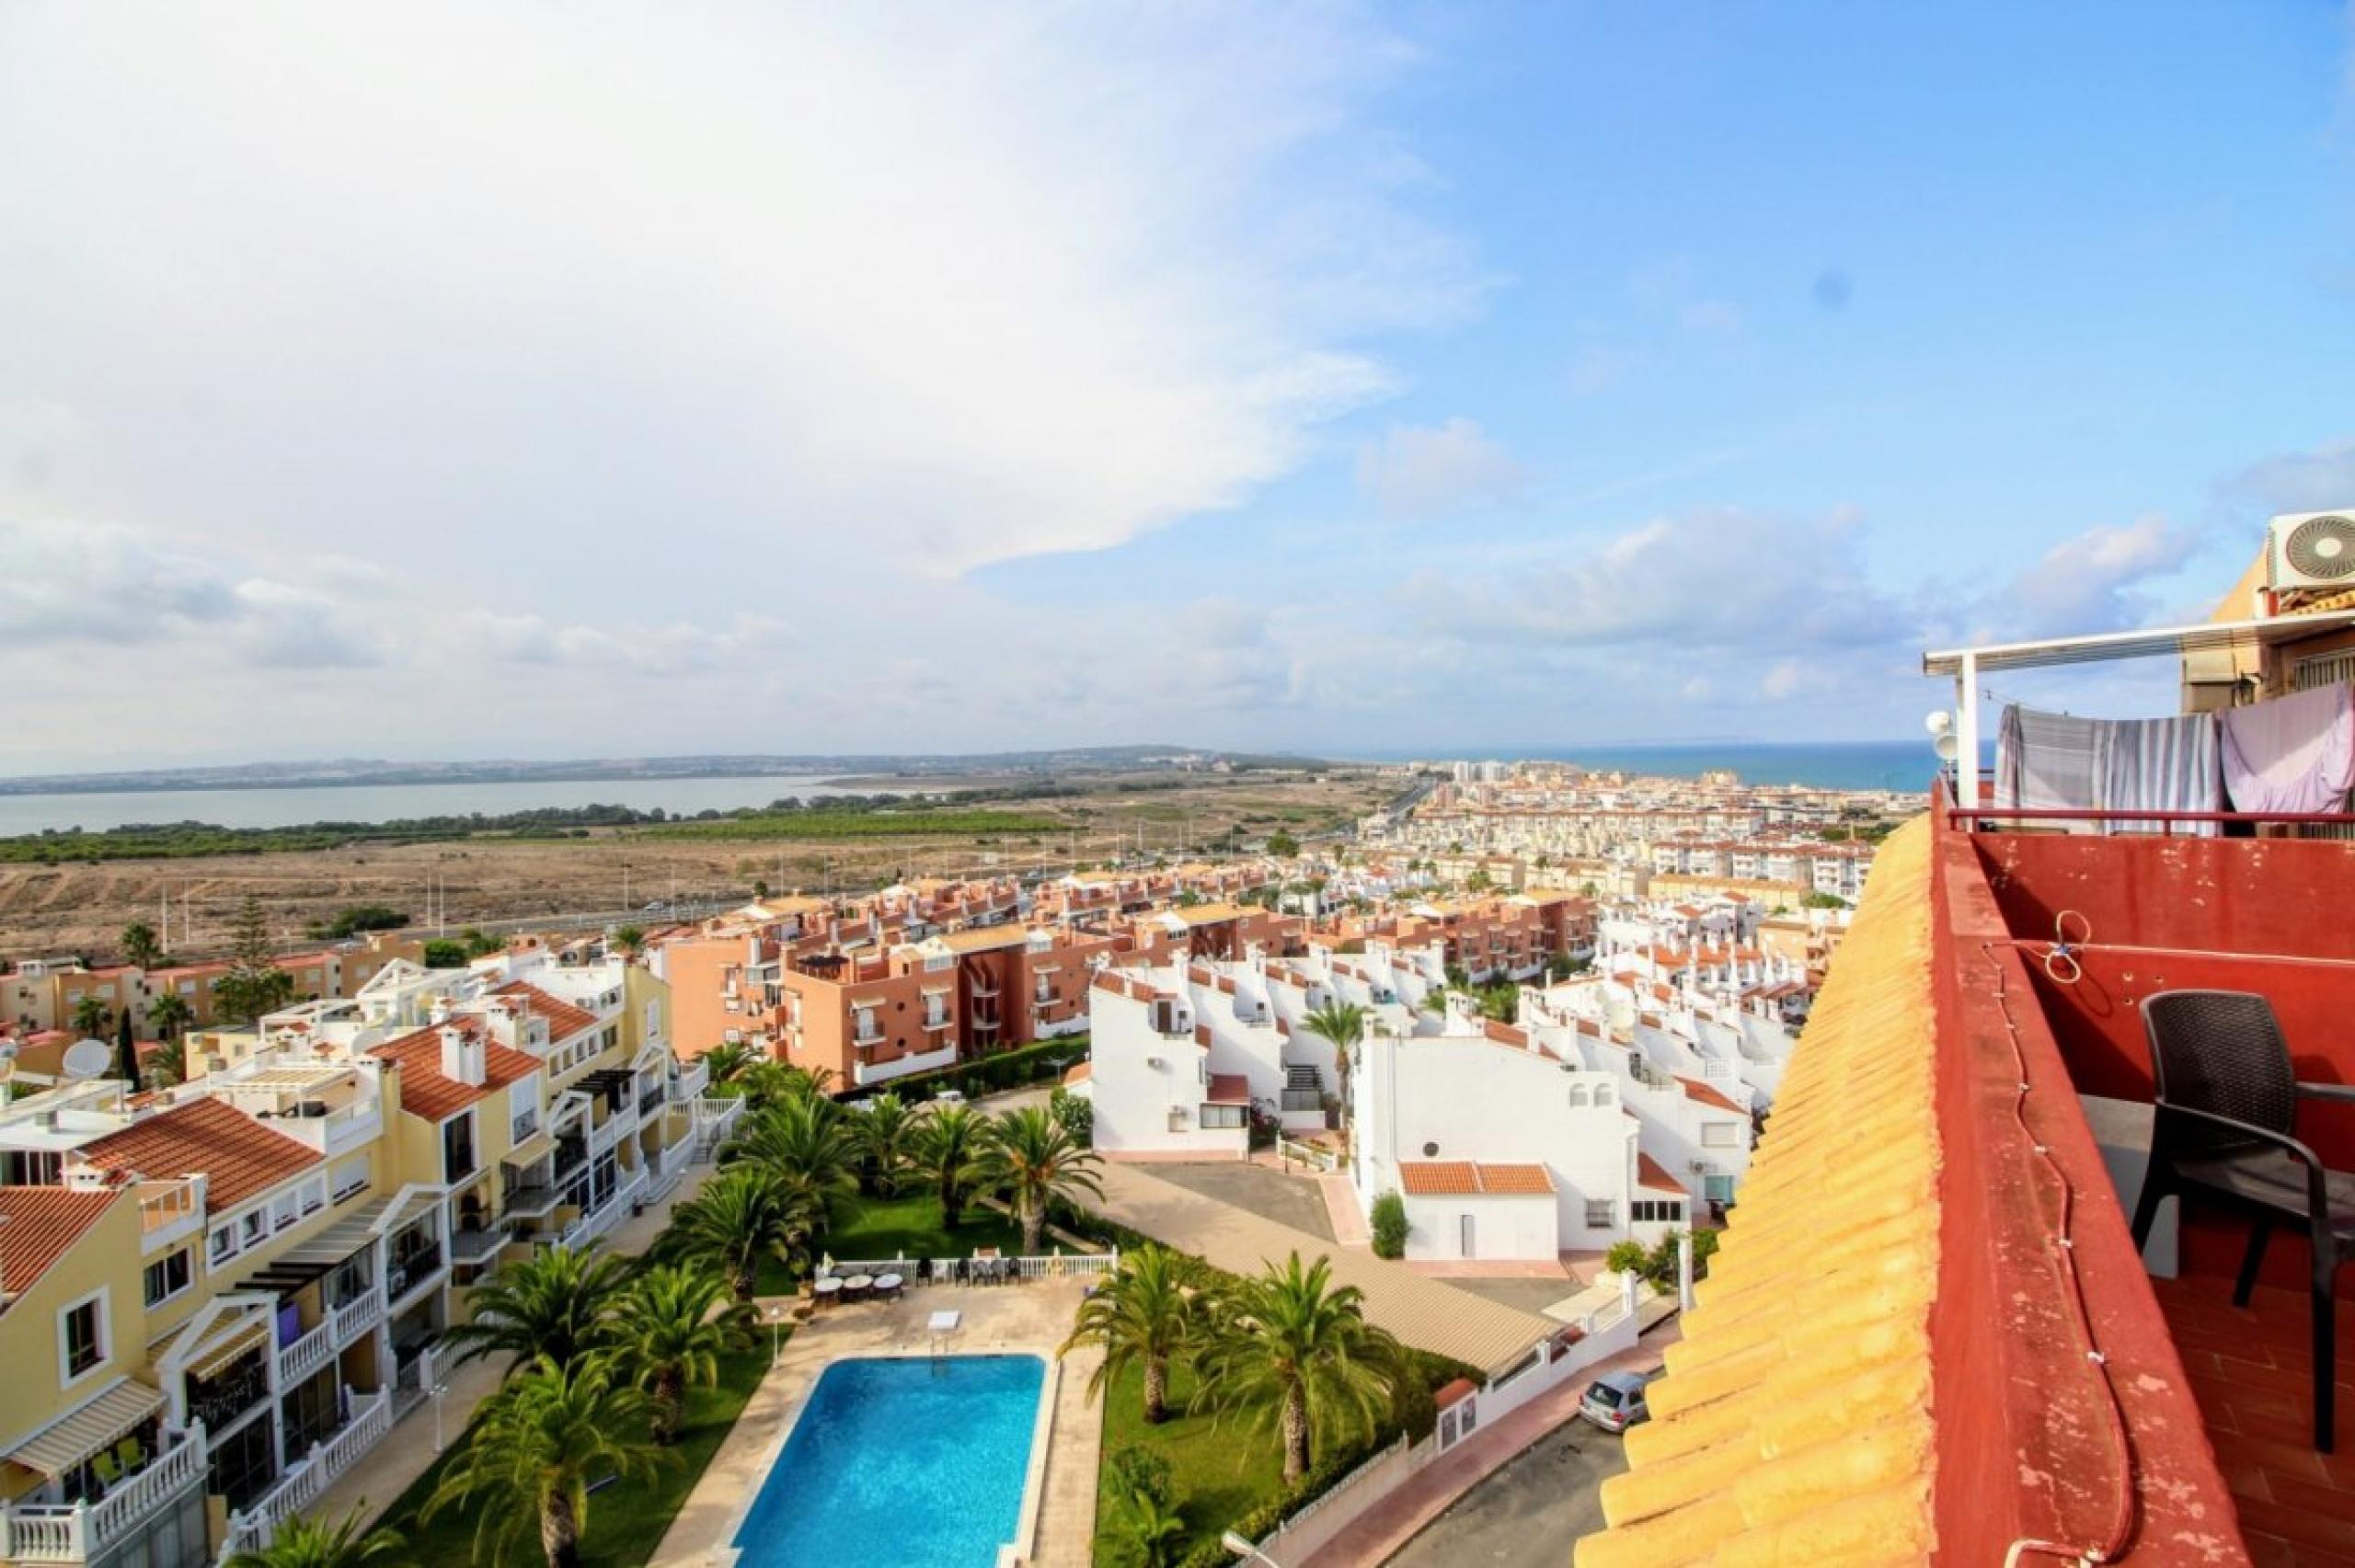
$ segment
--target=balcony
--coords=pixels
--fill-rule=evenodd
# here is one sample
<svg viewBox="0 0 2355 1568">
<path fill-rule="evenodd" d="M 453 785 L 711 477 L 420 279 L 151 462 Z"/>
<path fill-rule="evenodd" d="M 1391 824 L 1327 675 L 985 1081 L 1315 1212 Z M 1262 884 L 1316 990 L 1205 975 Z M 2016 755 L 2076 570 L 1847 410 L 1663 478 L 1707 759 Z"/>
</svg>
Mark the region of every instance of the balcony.
<svg viewBox="0 0 2355 1568">
<path fill-rule="evenodd" d="M 701 1095 L 709 1083 L 709 1066 L 699 1057 L 693 1062 L 681 1065 L 671 1079 L 670 1094 L 673 1102 L 689 1102 Z"/>
<path fill-rule="evenodd" d="M 205 1176 L 198 1175 L 174 1180 L 142 1182 L 137 1187 L 142 1231 L 142 1253 L 146 1256 L 166 1250 L 201 1230 L 203 1225 Z"/>
<path fill-rule="evenodd" d="M 456 1265 L 477 1267 L 491 1263 L 513 1240 L 504 1220 L 500 1219 L 470 1230 L 463 1227 L 452 1232 L 449 1244 L 451 1261 Z"/>
<path fill-rule="evenodd" d="M 385 1294 L 389 1303 L 388 1310 L 396 1312 L 446 1277 L 448 1267 L 442 1248 L 438 1239 L 416 1247 L 394 1262 L 387 1271 Z"/>
<path fill-rule="evenodd" d="M 258 1351 L 243 1357 L 219 1378 L 189 1379 L 187 1405 L 190 1420 L 216 1432 L 224 1431 L 260 1404 L 269 1393 L 269 1376 Z"/>
<path fill-rule="evenodd" d="M 284 1478 L 247 1510 L 231 1515 L 226 1555 L 266 1551 L 278 1526 L 316 1501 L 389 1431 L 393 1423 L 392 1391 L 389 1387 L 354 1397 L 350 1421 L 291 1463 Z"/>
<path fill-rule="evenodd" d="M 22 1563 L 83 1563 L 105 1554 L 113 1544 L 135 1531 L 166 1505 L 205 1480 L 209 1454 L 201 1421 L 144 1469 L 117 1483 L 101 1500 L 70 1505 L 11 1505 L 0 1507 L 0 1561 Z"/>
</svg>

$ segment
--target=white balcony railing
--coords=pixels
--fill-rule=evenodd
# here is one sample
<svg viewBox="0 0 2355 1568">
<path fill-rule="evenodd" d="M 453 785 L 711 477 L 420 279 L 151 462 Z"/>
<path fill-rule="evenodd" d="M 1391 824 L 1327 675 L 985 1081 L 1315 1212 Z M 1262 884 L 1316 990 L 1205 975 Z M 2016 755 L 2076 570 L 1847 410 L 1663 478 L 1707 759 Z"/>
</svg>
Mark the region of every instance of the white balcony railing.
<svg viewBox="0 0 2355 1568">
<path fill-rule="evenodd" d="M 208 1452 L 201 1423 L 197 1423 L 177 1445 L 162 1452 L 151 1465 L 118 1485 L 100 1501 L 65 1505 L 19 1505 L 0 1507 L 0 1560 L 29 1563 L 77 1563 L 90 1561 L 207 1472 Z"/>
<path fill-rule="evenodd" d="M 267 1549 L 277 1527 L 316 1499 L 385 1436 L 393 1424 L 392 1391 L 388 1385 L 355 1400 L 351 1421 L 314 1447 L 309 1455 L 292 1465 L 286 1477 L 246 1511 L 232 1514 L 223 1557 Z"/>
<path fill-rule="evenodd" d="M 143 1254 L 151 1254 L 165 1250 L 196 1232 L 203 1225 L 205 1177 L 201 1174 L 174 1180 L 142 1182 L 138 1187 Z"/>
<path fill-rule="evenodd" d="M 381 1289 L 372 1288 L 358 1298 L 334 1310 L 329 1319 L 332 1339 L 339 1349 L 348 1345 L 362 1333 L 374 1327 L 385 1317 L 385 1297 Z"/>
<path fill-rule="evenodd" d="M 331 1318 L 326 1319 L 278 1351 L 279 1382 L 281 1388 L 292 1387 L 308 1379 L 333 1358 L 339 1347 L 334 1338 L 334 1325 Z"/>
<path fill-rule="evenodd" d="M 709 1083 L 710 1070 L 707 1063 L 698 1058 L 695 1062 L 681 1067 L 670 1084 L 670 1096 L 675 1102 L 690 1101 L 700 1095 Z"/>
</svg>

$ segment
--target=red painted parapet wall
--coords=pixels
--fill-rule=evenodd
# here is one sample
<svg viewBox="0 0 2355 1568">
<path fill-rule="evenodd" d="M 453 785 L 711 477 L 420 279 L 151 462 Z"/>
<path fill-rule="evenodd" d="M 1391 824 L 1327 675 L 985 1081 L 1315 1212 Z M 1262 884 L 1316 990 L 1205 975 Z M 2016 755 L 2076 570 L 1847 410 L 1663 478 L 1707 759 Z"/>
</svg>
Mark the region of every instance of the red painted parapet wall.
<svg viewBox="0 0 2355 1568">
<path fill-rule="evenodd" d="M 2355 842 L 1988 834 L 1972 839 L 2007 926 L 2041 956 L 2063 910 L 2080 976 L 2054 980 L 2040 961 L 2031 963 L 2040 1005 L 2077 1088 L 2089 1094 L 2147 1102 L 2154 1091 L 2140 1002 L 2157 991 L 2188 989 L 2246 990 L 2267 996 L 2281 1025 L 2301 1080 L 2355 1083 Z M 2188 1271 L 2229 1276 L 2238 1263 L 2246 1226 L 2231 1217 L 2194 1213 L 2186 1223 L 2183 1261 Z M 2355 1170 L 2355 1107 L 2308 1103 L 2300 1110 L 2300 1133 L 2326 1162 Z M 2303 1289 L 2307 1263 L 2302 1245 L 2277 1245 L 2269 1252 L 2263 1279 L 2288 1288 Z M 2341 1276 L 2339 1295 L 2355 1299 L 2355 1273 Z"/>
<path fill-rule="evenodd" d="M 1941 1142 L 1939 1283 L 1931 1320 L 1936 1452 L 1935 1506 L 1941 1563 L 2001 1564 L 2019 1540 L 2044 1540 L 2080 1553 L 2108 1550 L 2122 1525 L 2126 1544 L 2108 1560 L 2148 1564 L 2246 1563 L 2234 1514 L 2166 1326 L 2147 1284 L 2062 1059 L 1969 834 L 1940 828 L 1936 834 L 1931 912 Z M 2056 1244 L 2066 1199 L 2076 1279 Z M 2026 1128 L 2016 1109 L 2026 1061 Z M 2018 1562 L 2052 1563 L 2050 1552 L 2024 1551 Z M 2107 1365 L 2089 1359 L 2086 1325 Z"/>
</svg>

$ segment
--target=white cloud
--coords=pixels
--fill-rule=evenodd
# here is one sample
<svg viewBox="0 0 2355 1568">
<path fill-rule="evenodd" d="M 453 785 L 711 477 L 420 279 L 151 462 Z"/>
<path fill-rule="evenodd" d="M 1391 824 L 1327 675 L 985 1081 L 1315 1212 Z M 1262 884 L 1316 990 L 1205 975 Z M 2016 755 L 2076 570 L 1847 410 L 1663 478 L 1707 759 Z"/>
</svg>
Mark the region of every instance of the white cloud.
<svg viewBox="0 0 2355 1568">
<path fill-rule="evenodd" d="M 2327 441 L 2305 452 L 2274 455 L 2251 464 L 2226 481 L 2223 487 L 2229 495 L 2257 501 L 2272 514 L 2355 506 L 2355 436 Z"/>
<path fill-rule="evenodd" d="M 1391 426 L 1381 441 L 1361 447 L 1357 456 L 1356 481 L 1361 491 L 1374 500 L 1383 512 L 1393 517 L 1419 517 L 1453 510 L 1472 503 L 1508 498 L 1522 487 L 1523 474 L 1504 448 L 1486 435 L 1476 421 L 1458 415 L 1435 427 Z"/>
<path fill-rule="evenodd" d="M 523 521 L 561 515 L 569 540 L 615 548 L 658 528 L 675 549 L 789 545 L 809 567 L 946 578 L 989 562 L 1115 544 L 1188 514 L 1235 506 L 1300 462 L 1319 423 L 1393 390 L 1365 335 L 1460 315 L 1487 285 L 1454 238 L 1416 218 L 1413 159 L 1356 132 L 1366 104 L 1411 62 L 1399 41 L 1346 7 L 717 7 L 686 25 L 666 12 L 422 3 L 360 9 L 253 4 L 228 23 L 166 5 L 18 17 L 0 62 L 0 206 L 42 212 L 42 243 L 0 255 L 0 399 L 20 391 L 97 431 L 92 457 L 58 475 L 68 509 L 91 518 L 195 518 L 237 496 L 248 542 L 342 551 L 397 525 L 405 542 L 517 563 Z"/>
<path fill-rule="evenodd" d="M 1899 606 L 1867 579 L 1851 526 L 1798 521 L 1734 509 L 1713 509 L 1654 520 L 1605 539 L 1575 538 L 1483 576 L 1469 578 L 1427 569 L 1405 585 L 1403 598 L 1435 627 L 1463 637 L 1573 647 L 1655 643 L 1703 648 L 1843 647 L 1886 642 L 1906 625 Z"/>
</svg>

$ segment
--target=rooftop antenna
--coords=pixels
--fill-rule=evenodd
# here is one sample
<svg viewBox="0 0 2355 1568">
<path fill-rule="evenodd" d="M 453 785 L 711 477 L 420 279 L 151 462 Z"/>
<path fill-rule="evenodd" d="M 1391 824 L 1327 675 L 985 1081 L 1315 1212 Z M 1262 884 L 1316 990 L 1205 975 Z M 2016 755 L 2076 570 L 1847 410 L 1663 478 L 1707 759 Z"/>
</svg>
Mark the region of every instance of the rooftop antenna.
<svg viewBox="0 0 2355 1568">
<path fill-rule="evenodd" d="M 82 1081 L 97 1077 L 105 1072 L 111 1059 L 112 1048 L 106 1041 L 86 1036 L 68 1047 L 62 1059 L 62 1074 L 69 1081 Z"/>
</svg>

